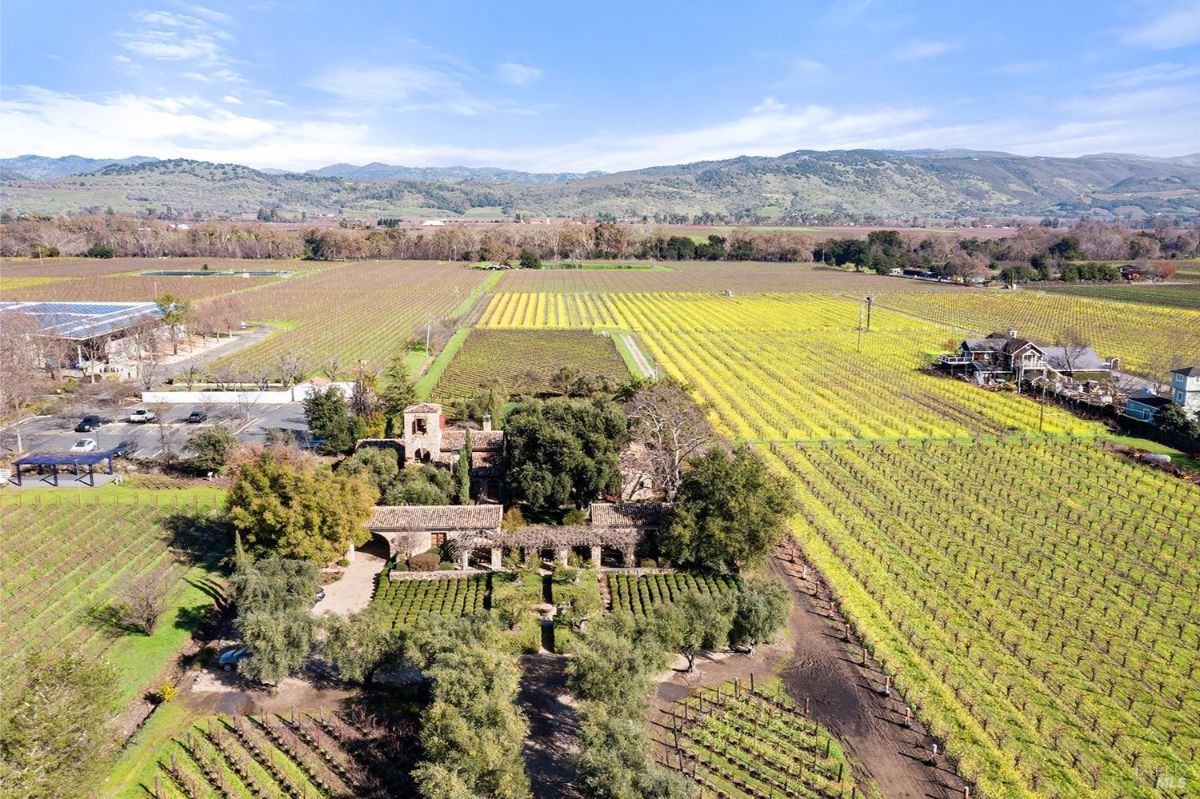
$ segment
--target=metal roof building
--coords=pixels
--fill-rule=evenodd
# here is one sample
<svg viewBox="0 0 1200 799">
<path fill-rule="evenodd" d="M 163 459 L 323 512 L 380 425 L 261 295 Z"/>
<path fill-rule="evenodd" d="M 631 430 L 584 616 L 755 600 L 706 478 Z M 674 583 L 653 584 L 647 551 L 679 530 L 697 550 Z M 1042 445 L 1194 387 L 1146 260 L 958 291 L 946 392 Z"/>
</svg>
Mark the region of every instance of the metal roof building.
<svg viewBox="0 0 1200 799">
<path fill-rule="evenodd" d="M 154 302 L 58 302 L 36 301 L 0 301 L 0 313 L 14 312 L 28 315 L 36 319 L 43 335 L 75 341 L 85 341 L 99 337 L 116 334 L 160 316 L 162 312 Z"/>
</svg>

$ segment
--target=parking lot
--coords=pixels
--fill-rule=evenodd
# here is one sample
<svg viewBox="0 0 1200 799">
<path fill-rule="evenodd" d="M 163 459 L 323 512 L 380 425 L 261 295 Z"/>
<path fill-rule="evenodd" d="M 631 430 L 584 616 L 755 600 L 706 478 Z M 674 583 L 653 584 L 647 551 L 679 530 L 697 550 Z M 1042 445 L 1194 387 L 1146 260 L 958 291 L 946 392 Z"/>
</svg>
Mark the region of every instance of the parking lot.
<svg viewBox="0 0 1200 799">
<path fill-rule="evenodd" d="M 303 435 L 307 431 L 302 402 L 243 406 L 232 404 L 172 405 L 164 415 L 165 425 L 157 422 L 133 423 L 126 420 L 133 410 L 147 406 L 140 404 L 124 408 L 118 414 L 112 411 L 84 411 L 97 413 L 106 423 L 88 433 L 78 433 L 73 431 L 83 415 L 32 417 L 18 424 L 23 448 L 31 452 L 66 452 L 78 439 L 89 438 L 96 440 L 97 450 L 111 449 L 124 441 L 131 442 L 126 457 L 145 459 L 160 456 L 166 444 L 174 455 L 186 455 L 185 448 L 188 437 L 198 429 L 218 424 L 228 427 L 241 443 L 263 443 L 270 429 L 286 429 Z M 17 426 L 9 424 L 0 433 L 0 447 L 7 453 L 16 448 Z M 208 413 L 208 420 L 198 423 L 189 423 L 186 418 L 195 410 L 202 410 Z"/>
</svg>

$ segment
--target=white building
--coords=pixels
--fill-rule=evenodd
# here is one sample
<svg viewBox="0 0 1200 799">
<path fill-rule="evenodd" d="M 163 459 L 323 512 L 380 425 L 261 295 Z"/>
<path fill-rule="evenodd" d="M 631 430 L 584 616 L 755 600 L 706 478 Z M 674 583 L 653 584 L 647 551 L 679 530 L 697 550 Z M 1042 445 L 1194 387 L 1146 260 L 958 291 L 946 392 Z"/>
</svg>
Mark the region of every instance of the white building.
<svg viewBox="0 0 1200 799">
<path fill-rule="evenodd" d="M 1194 414 L 1200 414 L 1200 367 L 1194 366 L 1186 368 L 1173 370 L 1171 382 L 1172 398 L 1173 402 Z"/>
</svg>

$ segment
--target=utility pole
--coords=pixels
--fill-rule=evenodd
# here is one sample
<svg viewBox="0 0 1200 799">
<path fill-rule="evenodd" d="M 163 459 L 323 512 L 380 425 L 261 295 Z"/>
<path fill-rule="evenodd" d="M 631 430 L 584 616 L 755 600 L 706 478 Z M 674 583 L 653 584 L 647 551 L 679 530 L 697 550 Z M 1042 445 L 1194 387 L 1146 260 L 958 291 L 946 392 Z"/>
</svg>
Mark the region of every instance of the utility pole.
<svg viewBox="0 0 1200 799">
<path fill-rule="evenodd" d="M 868 331 L 870 331 L 871 323 L 871 313 L 873 305 L 873 296 L 866 296 L 867 316 L 867 321 L 866 326 Z"/>
<path fill-rule="evenodd" d="M 863 310 L 860 305 L 859 312 L 859 323 L 857 329 L 857 352 L 861 354 L 861 344 L 863 328 Z"/>
</svg>

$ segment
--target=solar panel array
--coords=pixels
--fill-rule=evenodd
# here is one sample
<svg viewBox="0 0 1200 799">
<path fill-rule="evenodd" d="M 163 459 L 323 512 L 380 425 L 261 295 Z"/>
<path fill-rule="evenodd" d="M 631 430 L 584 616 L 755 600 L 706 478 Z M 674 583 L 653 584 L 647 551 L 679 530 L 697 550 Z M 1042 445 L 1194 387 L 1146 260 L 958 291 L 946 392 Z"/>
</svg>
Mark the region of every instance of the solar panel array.
<svg viewBox="0 0 1200 799">
<path fill-rule="evenodd" d="M 73 340 L 84 340 L 121 331 L 162 315 L 160 310 L 154 302 L 50 302 L 28 301 L 0 301 L 0 313 L 13 312 L 27 314 L 36 319 L 44 335 Z"/>
</svg>

